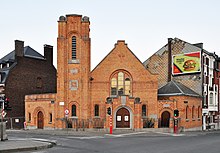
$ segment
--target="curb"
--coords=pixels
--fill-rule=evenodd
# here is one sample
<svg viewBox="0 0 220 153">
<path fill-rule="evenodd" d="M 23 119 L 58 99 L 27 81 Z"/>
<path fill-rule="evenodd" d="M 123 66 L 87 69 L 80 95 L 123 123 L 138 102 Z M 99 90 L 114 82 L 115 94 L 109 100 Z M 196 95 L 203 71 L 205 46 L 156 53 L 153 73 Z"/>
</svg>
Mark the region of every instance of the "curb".
<svg viewBox="0 0 220 153">
<path fill-rule="evenodd" d="M 21 148 L 23 147 L 19 148 L 13 148 L 5 149 L 1 150 L 0 148 L 0 153 L 4 153 L 17 152 L 28 151 L 35 150 L 39 150 L 51 148 L 56 145 L 57 145 L 57 142 L 55 140 L 39 139 L 32 138 L 30 139 L 26 139 L 29 140 L 43 142 L 46 144 L 42 144 L 38 146 L 32 146 Z"/>
</svg>

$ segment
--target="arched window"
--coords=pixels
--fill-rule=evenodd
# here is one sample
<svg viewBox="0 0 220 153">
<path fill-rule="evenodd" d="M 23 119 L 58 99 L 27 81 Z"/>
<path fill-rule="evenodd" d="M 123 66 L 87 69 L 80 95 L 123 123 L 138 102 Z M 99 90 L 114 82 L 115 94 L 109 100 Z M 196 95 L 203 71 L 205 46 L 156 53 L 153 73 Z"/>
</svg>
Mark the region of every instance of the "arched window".
<svg viewBox="0 0 220 153">
<path fill-rule="evenodd" d="M 95 116 L 99 116 L 99 105 L 96 104 L 95 107 Z"/>
<path fill-rule="evenodd" d="M 76 37 L 74 35 L 72 38 L 72 59 L 76 59 Z"/>
<path fill-rule="evenodd" d="M 131 78 L 127 73 L 123 72 L 119 72 L 115 74 L 114 74 L 111 80 L 111 94 L 112 96 L 117 95 L 121 96 L 122 95 L 131 95 Z"/>
<path fill-rule="evenodd" d="M 195 112 L 194 114 L 195 111 L 195 107 L 193 105 L 192 110 L 192 119 L 194 119 L 195 115 L 194 117 Z"/>
<path fill-rule="evenodd" d="M 72 116 L 76 116 L 76 105 L 72 105 Z"/>
<path fill-rule="evenodd" d="M 142 105 L 142 116 L 145 117 L 146 117 L 146 105 Z"/>
<path fill-rule="evenodd" d="M 190 107 L 186 106 L 186 119 L 188 119 L 188 114 L 189 108 Z"/>
</svg>

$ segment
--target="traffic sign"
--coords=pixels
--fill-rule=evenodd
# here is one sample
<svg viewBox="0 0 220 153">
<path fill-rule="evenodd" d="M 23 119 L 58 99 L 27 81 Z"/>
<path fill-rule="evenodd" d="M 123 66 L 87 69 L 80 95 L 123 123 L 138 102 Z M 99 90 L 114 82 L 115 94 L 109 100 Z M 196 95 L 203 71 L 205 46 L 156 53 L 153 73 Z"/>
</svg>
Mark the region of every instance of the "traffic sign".
<svg viewBox="0 0 220 153">
<path fill-rule="evenodd" d="M 69 115 L 69 109 L 67 107 L 64 112 L 66 114 L 64 115 Z"/>
<path fill-rule="evenodd" d="M 3 110 L 5 109 L 2 109 L 1 114 L 1 115 L 3 118 L 8 114 Z"/>
</svg>

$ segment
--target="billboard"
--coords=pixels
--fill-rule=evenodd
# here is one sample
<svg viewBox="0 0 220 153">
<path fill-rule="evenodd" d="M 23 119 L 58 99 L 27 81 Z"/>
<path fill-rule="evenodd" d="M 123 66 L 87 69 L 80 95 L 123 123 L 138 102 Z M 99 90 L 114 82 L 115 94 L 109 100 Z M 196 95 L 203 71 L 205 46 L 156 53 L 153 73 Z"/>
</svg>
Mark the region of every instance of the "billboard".
<svg viewBox="0 0 220 153">
<path fill-rule="evenodd" d="M 181 54 L 177 55 L 173 55 L 172 62 L 172 74 L 174 75 L 187 74 L 192 73 L 196 73 L 201 72 L 201 52 L 193 52 L 189 53 Z"/>
</svg>

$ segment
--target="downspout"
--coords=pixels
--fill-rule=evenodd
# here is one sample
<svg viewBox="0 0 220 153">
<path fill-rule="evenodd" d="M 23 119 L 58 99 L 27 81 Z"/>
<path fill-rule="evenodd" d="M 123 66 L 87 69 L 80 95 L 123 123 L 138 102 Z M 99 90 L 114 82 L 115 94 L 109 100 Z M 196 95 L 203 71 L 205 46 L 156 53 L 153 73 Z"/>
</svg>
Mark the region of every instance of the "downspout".
<svg viewBox="0 0 220 153">
<path fill-rule="evenodd" d="M 171 46 L 173 38 L 172 40 L 172 38 L 168 38 L 168 78 L 167 82 L 170 82 L 171 81 L 172 69 L 172 50 Z"/>
</svg>

